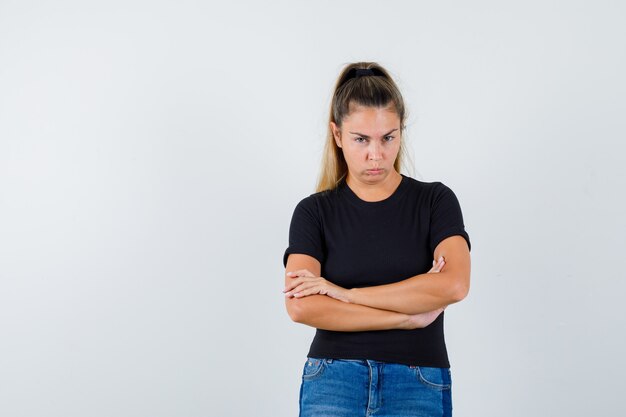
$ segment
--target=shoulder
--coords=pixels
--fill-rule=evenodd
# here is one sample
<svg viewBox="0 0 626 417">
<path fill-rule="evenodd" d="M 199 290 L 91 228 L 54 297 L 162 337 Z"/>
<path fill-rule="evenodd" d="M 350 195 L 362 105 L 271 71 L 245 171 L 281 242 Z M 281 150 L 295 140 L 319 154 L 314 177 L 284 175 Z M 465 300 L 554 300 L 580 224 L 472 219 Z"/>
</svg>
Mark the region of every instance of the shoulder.
<svg viewBox="0 0 626 417">
<path fill-rule="evenodd" d="M 324 218 L 329 208 L 335 204 L 337 194 L 335 190 L 326 190 L 328 191 L 317 192 L 301 199 L 297 204 L 294 210 L 294 217 L 301 218 L 305 218 L 316 223 L 322 223 Z"/>
<path fill-rule="evenodd" d="M 459 206 L 459 201 L 454 191 L 446 184 L 441 181 L 435 181 L 429 182 L 421 181 L 407 176 L 409 187 L 408 185 L 409 192 L 412 196 L 411 198 L 415 200 L 421 207 L 429 209 L 434 212 L 440 210 L 446 210 L 447 208 Z"/>
<path fill-rule="evenodd" d="M 412 193 L 422 195 L 427 197 L 431 200 L 443 194 L 453 192 L 447 185 L 440 181 L 436 181 L 428 182 L 419 180 L 405 175 L 407 180 L 408 188 Z"/>
<path fill-rule="evenodd" d="M 432 183 L 432 188 L 433 198 L 439 198 L 443 196 L 449 195 L 453 195 L 454 197 L 454 193 L 450 187 L 442 182 L 438 181 Z"/>
<path fill-rule="evenodd" d="M 321 211 L 325 207 L 332 206 L 337 200 L 339 196 L 339 189 L 333 189 L 314 193 L 308 196 L 301 199 L 297 205 L 297 208 L 304 209 L 310 211 Z"/>
</svg>

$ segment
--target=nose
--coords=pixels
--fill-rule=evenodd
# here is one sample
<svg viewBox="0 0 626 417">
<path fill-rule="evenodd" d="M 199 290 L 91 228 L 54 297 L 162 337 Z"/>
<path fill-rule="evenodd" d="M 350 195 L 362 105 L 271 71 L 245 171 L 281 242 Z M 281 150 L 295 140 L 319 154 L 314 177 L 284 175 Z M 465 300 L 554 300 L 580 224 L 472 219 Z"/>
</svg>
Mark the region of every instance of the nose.
<svg viewBox="0 0 626 417">
<path fill-rule="evenodd" d="M 373 141 L 370 146 L 369 153 L 369 160 L 376 161 L 378 161 L 382 159 L 382 149 L 381 145 Z"/>
</svg>

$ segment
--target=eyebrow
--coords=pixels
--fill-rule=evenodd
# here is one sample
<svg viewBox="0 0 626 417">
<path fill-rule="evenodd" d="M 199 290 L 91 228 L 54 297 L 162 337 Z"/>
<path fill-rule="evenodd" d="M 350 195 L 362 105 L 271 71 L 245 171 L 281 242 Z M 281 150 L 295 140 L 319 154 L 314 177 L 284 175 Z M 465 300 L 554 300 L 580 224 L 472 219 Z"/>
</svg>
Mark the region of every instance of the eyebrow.
<svg viewBox="0 0 626 417">
<path fill-rule="evenodd" d="M 370 138 L 370 136 L 362 134 L 363 133 L 353 132 L 349 132 L 349 133 L 361 136 L 365 138 Z M 388 132 L 383 135 L 384 136 L 386 136 L 395 131 L 399 129 L 395 128 Z"/>
</svg>

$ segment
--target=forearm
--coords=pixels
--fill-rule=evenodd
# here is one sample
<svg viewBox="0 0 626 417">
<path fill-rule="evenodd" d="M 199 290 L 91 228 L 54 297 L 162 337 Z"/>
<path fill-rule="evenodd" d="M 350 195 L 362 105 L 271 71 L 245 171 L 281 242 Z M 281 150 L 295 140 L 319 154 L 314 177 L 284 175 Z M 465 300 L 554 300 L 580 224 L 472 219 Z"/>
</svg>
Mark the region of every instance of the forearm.
<svg viewBox="0 0 626 417">
<path fill-rule="evenodd" d="M 325 295 L 313 295 L 301 298 L 290 298 L 286 300 L 287 309 L 291 318 L 297 322 L 321 329 L 340 331 L 363 331 L 372 330 L 405 329 L 411 328 L 410 318 L 407 314 L 355 304 L 346 303 L 329 297 Z"/>
<path fill-rule="evenodd" d="M 449 273 L 441 272 L 434 274 L 420 274 L 395 283 L 382 285 L 350 289 L 348 298 L 350 303 L 407 314 L 416 314 L 431 311 L 460 301 L 458 280 L 453 278 Z"/>
</svg>

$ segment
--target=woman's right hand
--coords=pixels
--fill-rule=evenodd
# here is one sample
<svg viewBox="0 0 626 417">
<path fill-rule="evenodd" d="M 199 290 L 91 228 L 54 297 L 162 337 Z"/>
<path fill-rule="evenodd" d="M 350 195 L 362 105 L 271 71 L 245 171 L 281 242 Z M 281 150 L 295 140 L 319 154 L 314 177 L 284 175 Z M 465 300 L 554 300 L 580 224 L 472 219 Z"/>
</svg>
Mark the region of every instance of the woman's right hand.
<svg viewBox="0 0 626 417">
<path fill-rule="evenodd" d="M 409 329 L 425 328 L 426 327 L 436 320 L 439 315 L 446 309 L 444 307 L 428 312 L 411 315 L 409 315 Z"/>
<path fill-rule="evenodd" d="M 447 306 L 443 307 L 432 311 L 410 315 L 409 316 L 409 329 L 423 328 L 429 325 L 444 311 Z M 433 261 L 433 266 L 427 273 L 439 273 L 445 264 L 445 259 L 442 257 L 439 262 Z"/>
</svg>

